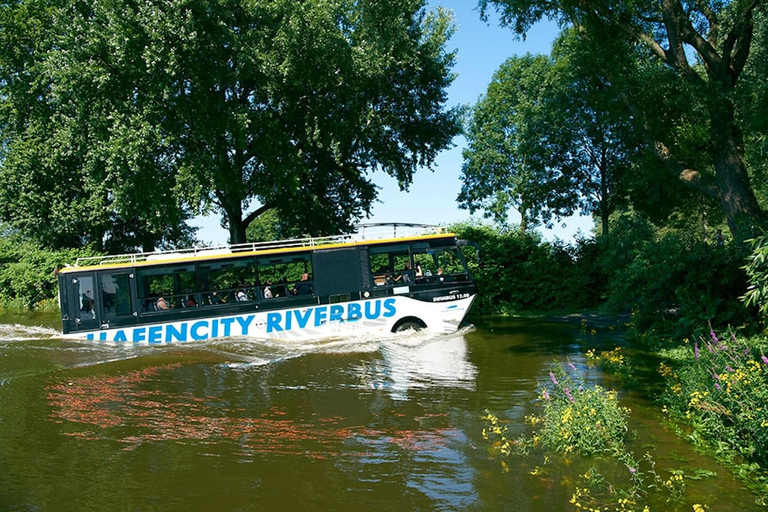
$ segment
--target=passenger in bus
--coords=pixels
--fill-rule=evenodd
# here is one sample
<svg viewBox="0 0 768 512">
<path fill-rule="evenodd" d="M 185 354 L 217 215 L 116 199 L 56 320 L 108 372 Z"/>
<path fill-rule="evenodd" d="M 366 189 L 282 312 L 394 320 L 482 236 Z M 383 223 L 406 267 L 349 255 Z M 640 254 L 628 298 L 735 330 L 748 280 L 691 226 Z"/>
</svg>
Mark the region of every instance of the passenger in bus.
<svg viewBox="0 0 768 512">
<path fill-rule="evenodd" d="M 197 306 L 197 302 L 194 296 L 194 295 L 191 294 L 187 296 L 185 303 L 185 307 L 195 307 Z"/>
<path fill-rule="evenodd" d="M 273 293 L 271 289 L 272 282 L 271 281 L 267 281 L 266 286 L 264 286 L 263 292 L 264 298 L 273 298 Z"/>
<path fill-rule="evenodd" d="M 273 296 L 277 298 L 282 297 L 287 297 L 287 280 L 285 276 L 283 276 L 277 285 L 273 286 L 272 289 Z"/>
<path fill-rule="evenodd" d="M 405 283 L 413 283 L 413 273 L 410 263 L 406 263 L 404 267 L 402 272 L 395 278 L 395 281 L 399 281 L 401 280 Z"/>
<path fill-rule="evenodd" d="M 208 300 L 210 305 L 216 305 L 220 303 L 220 298 L 217 290 L 213 290 Z"/>
<path fill-rule="evenodd" d="M 86 312 L 90 312 L 93 308 L 93 299 L 86 294 L 91 292 L 87 292 L 82 294 L 82 302 L 81 311 Z"/>
<path fill-rule="evenodd" d="M 243 301 L 248 301 L 249 299 L 246 292 L 243 288 L 241 288 L 237 291 L 236 296 L 236 301 L 245 302 Z"/>
<path fill-rule="evenodd" d="M 171 309 L 169 304 L 163 296 L 159 297 L 156 303 L 157 309 L 160 310 L 167 310 Z"/>
<path fill-rule="evenodd" d="M 300 282 L 299 282 L 294 286 L 293 295 L 308 295 L 313 293 L 312 288 L 309 282 L 309 274 L 306 272 L 302 274 Z"/>
</svg>

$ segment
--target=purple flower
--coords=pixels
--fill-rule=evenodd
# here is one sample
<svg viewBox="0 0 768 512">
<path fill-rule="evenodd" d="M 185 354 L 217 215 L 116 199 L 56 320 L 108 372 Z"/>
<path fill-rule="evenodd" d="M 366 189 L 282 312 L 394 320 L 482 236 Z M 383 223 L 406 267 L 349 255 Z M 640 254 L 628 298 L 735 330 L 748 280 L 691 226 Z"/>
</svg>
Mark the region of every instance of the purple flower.
<svg viewBox="0 0 768 512">
<path fill-rule="evenodd" d="M 630 467 L 628 465 L 629 472 L 634 475 L 636 472 L 636 468 Z"/>
<path fill-rule="evenodd" d="M 543 392 L 543 398 L 546 400 L 550 400 L 550 397 L 546 389 L 544 389 Z"/>
<path fill-rule="evenodd" d="M 714 384 L 715 388 L 719 391 L 721 390 L 721 385 L 720 387 L 719 383 L 715 382 Z"/>
<path fill-rule="evenodd" d="M 568 362 L 569 367 L 575 371 L 577 371 L 577 369 L 573 363 L 569 361 L 569 364 Z"/>
<path fill-rule="evenodd" d="M 575 401 L 568 388 L 563 388 L 563 390 L 566 395 L 569 399 L 571 403 L 574 403 Z"/>
<path fill-rule="evenodd" d="M 711 337 L 713 341 L 719 344 L 719 341 L 713 329 L 710 330 Z"/>
<path fill-rule="evenodd" d="M 698 360 L 700 356 L 698 342 L 696 341 L 694 345 L 695 351 L 695 359 Z"/>
<path fill-rule="evenodd" d="M 559 384 L 553 372 L 550 372 L 549 374 L 551 379 L 555 386 L 559 386 Z"/>
<path fill-rule="evenodd" d="M 734 369 L 727 364 L 725 366 L 726 371 L 733 373 L 734 371 Z"/>
<path fill-rule="evenodd" d="M 720 378 L 718 374 L 716 373 L 711 374 L 713 375 L 713 379 L 715 380 L 719 380 Z"/>
<path fill-rule="evenodd" d="M 764 363 L 764 364 L 768 365 L 768 357 L 767 357 L 764 355 L 762 355 L 761 358 Z"/>
<path fill-rule="evenodd" d="M 732 330 L 730 333 L 731 342 L 736 343 L 737 341 L 735 334 Z"/>
</svg>

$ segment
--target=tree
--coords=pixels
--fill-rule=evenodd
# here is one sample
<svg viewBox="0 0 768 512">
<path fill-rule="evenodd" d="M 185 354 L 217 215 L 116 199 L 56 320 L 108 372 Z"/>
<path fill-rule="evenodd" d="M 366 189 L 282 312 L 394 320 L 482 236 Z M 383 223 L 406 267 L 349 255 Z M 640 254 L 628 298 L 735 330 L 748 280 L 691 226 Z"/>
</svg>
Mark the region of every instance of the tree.
<svg viewBox="0 0 768 512">
<path fill-rule="evenodd" d="M 158 127 L 163 113 L 147 100 L 146 90 L 153 88 L 152 75 L 141 63 L 141 26 L 134 17 L 111 16 L 107 6 L 74 1 L 58 4 L 32 0 L 5 4 L 0 11 L 0 40 L 7 51 L 0 58 L 0 124 L 3 133 L 0 148 L 0 216 L 26 237 L 51 247 L 76 247 L 89 245 L 115 252 L 141 247 L 152 250 L 157 244 L 186 241 L 193 231 L 183 223 L 190 216 L 174 195 L 175 179 L 165 141 Z"/>
<path fill-rule="evenodd" d="M 466 131 L 469 146 L 463 151 L 462 188 L 458 198 L 460 206 L 473 212 L 481 208 L 498 223 L 504 225 L 509 209 L 515 207 L 521 214 L 520 232 L 525 233 L 530 223 L 542 218 L 547 220 L 553 215 L 558 216 L 571 213 L 575 199 L 565 177 L 550 166 L 559 149 L 551 144 L 554 140 L 551 136 L 554 123 L 547 105 L 549 90 L 552 85 L 553 63 L 548 57 L 527 55 L 508 59 L 495 73 L 486 93 L 472 109 Z"/>
<path fill-rule="evenodd" d="M 230 9 L 219 11 L 191 7 L 180 31 L 189 34 L 207 33 L 207 37 L 194 39 L 177 72 L 188 84 L 178 95 L 179 146 L 185 183 L 198 192 L 195 199 L 222 213 L 233 243 L 245 241 L 246 227 L 263 212 L 276 208 L 282 221 L 301 226 L 303 232 L 318 235 L 350 228 L 353 221 L 368 213 L 378 191 L 365 174 L 376 167 L 397 178 L 403 188 L 409 185 L 418 166 L 431 166 L 438 151 L 448 146 L 460 129 L 457 110 L 443 111 L 454 56 L 443 49 L 451 32 L 449 15 L 444 11 L 425 13 L 423 0 L 396 2 L 382 0 L 329 2 L 316 0 L 298 4 L 292 1 L 245 3 L 234 2 Z"/>
<path fill-rule="evenodd" d="M 481 13 L 494 6 L 500 13 L 502 22 L 522 35 L 535 23 L 545 16 L 576 27 L 585 38 L 602 39 L 622 39 L 631 43 L 626 48 L 640 48 L 633 53 L 640 67 L 660 63 L 671 76 L 662 82 L 645 84 L 657 101 L 677 95 L 681 87 L 688 89 L 695 101 L 678 118 L 666 119 L 668 129 L 655 132 L 650 124 L 644 132 L 668 171 L 667 182 L 671 177 L 682 180 L 687 187 L 718 201 L 736 240 L 746 239 L 767 221 L 765 213 L 758 202 L 750 180 L 745 154 L 743 126 L 738 114 L 745 106 L 738 103 L 738 90 L 743 80 L 766 80 L 763 73 L 754 76 L 744 71 L 749 67 L 755 70 L 761 65 L 750 62 L 750 55 L 755 47 L 755 19 L 763 19 L 766 4 L 764 0 L 751 0 L 732 2 L 662 1 L 621 2 L 605 1 L 600 2 L 491 0 L 478 0 Z M 703 137 L 703 146 L 676 145 L 675 135 L 688 128 L 695 119 L 695 127 Z M 653 102 L 642 104 L 628 96 L 629 107 L 638 111 L 638 118 L 653 120 Z M 610 70 L 600 69 L 600 73 L 610 76 Z"/>
<path fill-rule="evenodd" d="M 548 90 L 551 125 L 543 128 L 551 133 L 558 151 L 552 165 L 559 168 L 577 194 L 573 196 L 580 211 L 597 216 L 600 220 L 602 235 L 609 235 L 609 218 L 614 211 L 625 203 L 627 175 L 637 159 L 641 141 L 635 137 L 635 119 L 624 109 L 625 86 L 594 72 L 594 68 L 627 69 L 626 59 L 622 52 L 607 51 L 602 53 L 591 51 L 578 41 L 578 34 L 573 30 L 565 30 L 553 45 L 554 73 L 553 86 Z M 620 72 L 618 80 L 627 80 Z"/>
<path fill-rule="evenodd" d="M 38 28 L 41 36 L 16 61 L 4 63 L 0 77 L 3 132 L 0 178 L 8 200 L 0 214 L 20 229 L 38 225 L 60 244 L 103 243 L 118 229 L 136 229 L 136 233 L 121 233 L 122 239 L 156 239 L 183 234 L 172 231 L 191 213 L 212 210 L 222 213 L 232 243 L 245 242 L 247 226 L 264 211 L 277 208 L 282 219 L 308 233 L 321 234 L 350 227 L 352 221 L 369 212 L 378 191 L 366 174 L 375 169 L 385 170 L 407 188 L 417 167 L 431 166 L 437 153 L 460 131 L 457 109 L 444 110 L 454 54 L 444 49 L 452 30 L 450 17 L 443 9 L 427 13 L 424 0 L 306 0 L 150 0 L 146 1 L 20 0 L 2 7 L 3 19 L 14 29 L 0 36 L 4 47 L 26 42 L 26 24 Z M 17 87 L 10 87 L 18 73 L 27 79 Z"/>
<path fill-rule="evenodd" d="M 525 231 L 531 218 L 539 218 L 549 223 L 552 217 L 561 218 L 578 210 L 586 214 L 596 214 L 602 219 L 602 234 L 608 234 L 608 216 L 623 202 L 622 181 L 636 153 L 631 117 L 626 116 L 622 98 L 614 86 L 592 72 L 595 66 L 594 54 L 580 51 L 573 31 L 565 31 L 555 44 L 552 57 L 530 56 L 508 59 L 495 74 L 486 94 L 474 108 L 467 130 L 469 145 L 464 152 L 463 185 L 459 201 L 472 211 L 482 207 L 499 222 L 505 218 L 510 207 L 518 209 L 522 216 L 521 230 Z"/>
</svg>

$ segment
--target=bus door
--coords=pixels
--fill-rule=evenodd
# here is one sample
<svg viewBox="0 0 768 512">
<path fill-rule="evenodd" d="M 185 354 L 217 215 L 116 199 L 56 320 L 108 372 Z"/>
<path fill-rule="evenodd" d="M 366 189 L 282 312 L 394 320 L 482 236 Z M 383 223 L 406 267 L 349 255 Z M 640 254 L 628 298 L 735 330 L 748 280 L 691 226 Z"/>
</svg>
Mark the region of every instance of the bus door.
<svg viewBox="0 0 768 512">
<path fill-rule="evenodd" d="M 97 316 L 98 306 L 97 302 L 98 298 L 96 287 L 95 273 L 78 273 L 77 275 L 70 278 L 69 286 L 70 286 L 69 300 L 70 322 L 74 321 L 73 330 L 90 330 L 99 328 L 99 324 Z"/>
<path fill-rule="evenodd" d="M 100 306 L 102 327 L 106 328 L 110 326 L 131 324 L 136 322 L 137 314 L 134 298 L 136 294 L 134 273 L 130 270 L 117 270 L 108 272 L 101 272 L 99 276 L 99 295 L 97 300 Z"/>
</svg>

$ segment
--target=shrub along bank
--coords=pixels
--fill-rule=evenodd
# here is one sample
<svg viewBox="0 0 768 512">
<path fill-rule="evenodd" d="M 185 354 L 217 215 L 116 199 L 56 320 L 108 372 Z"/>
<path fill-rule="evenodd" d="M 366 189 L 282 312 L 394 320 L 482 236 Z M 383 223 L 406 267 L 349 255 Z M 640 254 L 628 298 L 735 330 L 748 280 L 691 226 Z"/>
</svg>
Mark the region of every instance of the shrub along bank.
<svg viewBox="0 0 768 512">
<path fill-rule="evenodd" d="M 67 249 L 55 251 L 40 248 L 29 242 L 22 241 L 7 236 L 0 238 L 0 310 L 23 310 L 34 309 L 48 311 L 58 310 L 57 294 L 58 290 L 56 270 L 75 261 L 79 257 L 96 255 L 93 251 L 86 249 Z"/>
</svg>

